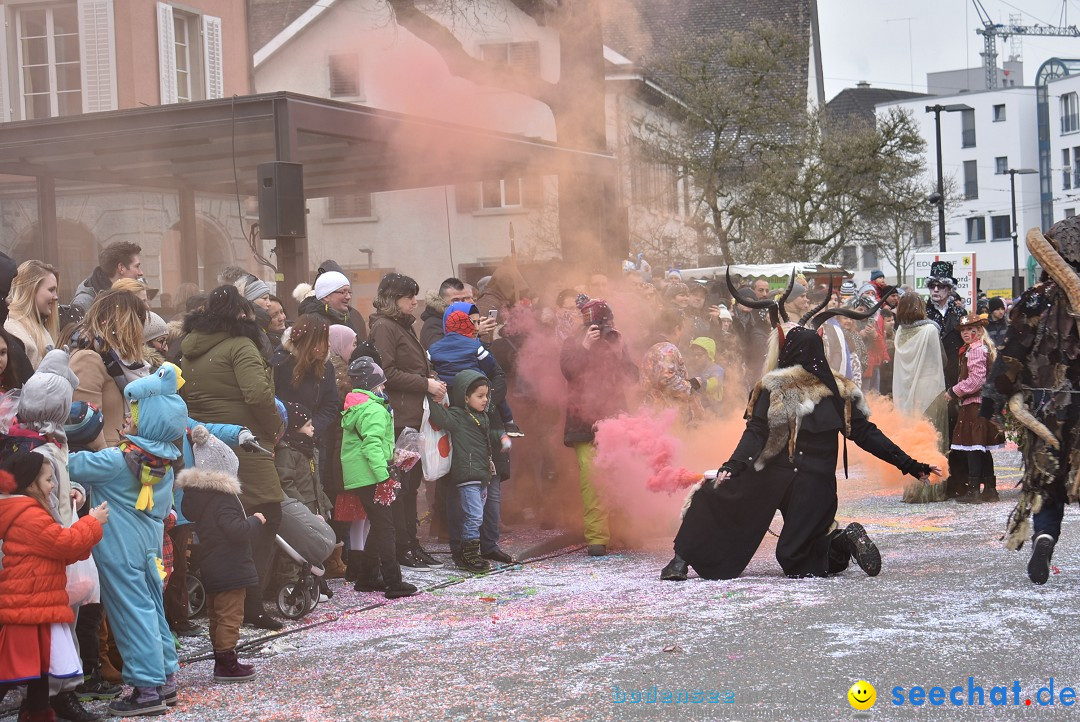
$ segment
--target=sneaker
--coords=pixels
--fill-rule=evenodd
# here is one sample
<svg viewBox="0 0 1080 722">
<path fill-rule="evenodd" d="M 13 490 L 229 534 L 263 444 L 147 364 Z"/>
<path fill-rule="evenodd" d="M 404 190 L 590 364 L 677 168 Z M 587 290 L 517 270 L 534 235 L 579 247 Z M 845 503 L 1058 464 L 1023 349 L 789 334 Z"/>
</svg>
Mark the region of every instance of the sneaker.
<svg viewBox="0 0 1080 722">
<path fill-rule="evenodd" d="M 158 692 L 164 701 L 166 705 L 170 707 L 178 704 L 178 689 L 175 680 L 175 675 L 170 675 L 166 677 L 166 683 L 158 688 Z"/>
<path fill-rule="evenodd" d="M 244 623 L 259 629 L 270 631 L 281 631 L 284 627 L 283 623 L 264 613 L 262 613 L 254 617 L 245 617 Z"/>
<path fill-rule="evenodd" d="M 520 428 L 515 422 L 511 421 L 504 424 L 504 432 L 507 436 L 515 438 L 520 438 L 525 436 L 524 432 Z"/>
<path fill-rule="evenodd" d="M 425 564 L 432 569 L 436 569 L 443 568 L 443 563 L 422 548 L 419 543 L 416 543 L 412 550 L 414 557 Z"/>
<path fill-rule="evenodd" d="M 167 706 L 164 700 L 157 692 L 156 688 L 134 688 L 128 696 L 115 700 L 109 704 L 108 711 L 110 715 L 118 717 L 153 716 L 166 714 Z"/>
<path fill-rule="evenodd" d="M 418 594 L 418 587 L 400 580 L 399 582 L 388 584 L 384 595 L 386 599 L 394 599 L 412 596 Z"/>
<path fill-rule="evenodd" d="M 123 687 L 119 685 L 114 685 L 101 678 L 100 671 L 97 670 L 86 676 L 81 684 L 76 687 L 75 692 L 81 701 L 113 700 L 120 696 L 123 691 Z"/>
<path fill-rule="evenodd" d="M 605 544 L 589 544 L 587 550 L 588 555 L 592 557 L 602 557 L 607 555 L 607 548 Z"/>
<path fill-rule="evenodd" d="M 398 554 L 398 562 L 401 567 L 409 568 L 414 571 L 423 572 L 427 572 L 431 571 L 431 567 L 415 555 L 414 551 L 411 550 Z"/>
<path fill-rule="evenodd" d="M 494 561 L 503 564 L 511 565 L 519 563 L 515 557 L 500 548 L 496 546 L 493 550 L 479 555 L 484 559 Z"/>
<path fill-rule="evenodd" d="M 66 720 L 70 722 L 98 722 L 103 719 L 100 715 L 91 712 L 83 706 L 75 692 L 62 692 L 50 699 L 50 706 L 57 720 Z"/>
<path fill-rule="evenodd" d="M 203 635 L 203 630 L 195 624 L 185 620 L 173 626 L 173 632 L 178 637 L 198 637 Z"/>
<path fill-rule="evenodd" d="M 847 539 L 851 555 L 860 567 L 868 576 L 873 577 L 879 575 L 881 568 L 881 558 L 879 550 L 867 534 L 863 526 L 856 522 L 852 522 L 845 528 L 844 533 Z"/>
<path fill-rule="evenodd" d="M 1054 538 L 1048 534 L 1039 534 L 1034 541 L 1032 554 L 1027 567 L 1027 573 L 1029 578 L 1033 583 L 1041 585 L 1047 583 L 1051 569 L 1050 562 L 1055 544 Z"/>
<path fill-rule="evenodd" d="M 479 540 L 474 540 L 470 541 L 464 541 L 461 554 L 463 563 L 459 566 L 464 570 L 475 573 L 482 573 L 490 570 L 490 564 L 485 559 L 481 558 L 479 551 Z"/>
</svg>

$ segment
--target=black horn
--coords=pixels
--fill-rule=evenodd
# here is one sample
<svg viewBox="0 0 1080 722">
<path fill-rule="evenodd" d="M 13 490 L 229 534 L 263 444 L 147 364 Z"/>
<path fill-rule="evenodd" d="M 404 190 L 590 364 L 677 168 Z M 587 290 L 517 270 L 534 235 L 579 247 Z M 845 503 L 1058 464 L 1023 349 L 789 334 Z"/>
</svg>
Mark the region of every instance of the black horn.
<svg viewBox="0 0 1080 722">
<path fill-rule="evenodd" d="M 829 281 L 828 291 L 823 301 L 818 305 L 809 311 L 799 320 L 798 325 L 800 326 L 804 326 L 828 305 L 832 296 L 834 284 L 832 276 L 830 274 Z"/>
<path fill-rule="evenodd" d="M 851 309 L 843 308 L 830 309 L 819 314 L 812 319 L 812 327 L 815 331 L 827 320 L 835 316 L 842 316 L 856 320 L 866 320 L 875 314 L 881 307 L 889 296 L 896 292 L 896 287 L 889 286 L 882 292 L 881 299 L 873 307 L 866 311 L 862 312 Z"/>
<path fill-rule="evenodd" d="M 774 328 L 779 325 L 779 308 L 776 301 L 772 299 L 747 299 L 742 297 L 735 288 L 730 277 L 730 267 L 727 267 L 725 275 L 728 288 L 735 302 L 746 307 L 761 310 L 768 310 L 771 323 Z"/>
<path fill-rule="evenodd" d="M 789 322 L 789 318 L 786 312 L 785 305 L 793 289 L 797 271 L 797 267 L 793 266 L 788 285 L 784 292 L 780 297 L 777 302 L 779 314 L 784 322 Z"/>
</svg>

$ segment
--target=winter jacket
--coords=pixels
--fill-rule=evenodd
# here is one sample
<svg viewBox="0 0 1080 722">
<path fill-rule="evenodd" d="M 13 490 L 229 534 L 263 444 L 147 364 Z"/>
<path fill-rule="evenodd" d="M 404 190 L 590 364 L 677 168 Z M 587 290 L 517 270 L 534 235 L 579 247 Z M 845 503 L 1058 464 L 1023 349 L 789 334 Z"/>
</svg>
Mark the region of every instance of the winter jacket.
<svg viewBox="0 0 1080 722">
<path fill-rule="evenodd" d="M 63 528 L 36 499 L 20 495 L 0 495 L 0 537 L 3 541 L 3 567 L 0 571 L 0 625 L 30 625 L 54 623 L 71 623 L 75 621 L 66 590 L 66 566 L 89 557 L 93 546 L 103 538 L 103 526 L 91 516 L 84 517 L 68 528 Z"/>
<path fill-rule="evenodd" d="M 596 422 L 626 412 L 628 408 L 624 390 L 638 382 L 639 372 L 624 346 L 619 347 L 600 339 L 589 349 L 583 348 L 583 334 L 577 334 L 566 339 L 561 352 L 560 367 L 568 383 L 564 444 L 570 446 L 580 443 L 591 443 L 594 439 Z"/>
<path fill-rule="evenodd" d="M 1008 330 L 1008 317 L 1005 316 L 1000 319 L 995 320 L 992 318 L 988 321 L 987 330 L 989 337 L 997 350 L 1003 349 Z"/>
<path fill-rule="evenodd" d="M 275 449 L 275 463 L 284 494 L 302 503 L 314 514 L 329 519 L 332 506 L 320 480 L 320 469 L 316 462 L 313 449 L 312 456 L 282 440 Z"/>
<path fill-rule="evenodd" d="M 78 286 L 70 305 L 79 308 L 85 314 L 98 294 L 111 288 L 112 282 L 100 267 L 96 267 L 91 275 L 82 281 Z"/>
<path fill-rule="evenodd" d="M 70 358 L 70 369 L 79 378 L 79 385 L 73 395 L 73 401 L 85 401 L 100 409 L 104 420 L 104 425 L 100 434 L 89 446 L 91 450 L 98 451 L 107 447 L 117 446 L 121 440 L 120 431 L 123 426 L 128 407 L 115 380 L 109 374 L 99 352 L 92 349 L 81 349 L 73 353 Z"/>
<path fill-rule="evenodd" d="M 250 538 L 262 526 L 258 519 L 248 516 L 240 500 L 241 486 L 239 480 L 226 473 L 190 468 L 179 472 L 175 483 L 184 490 L 182 510 L 185 516 L 195 524 L 199 545 L 199 577 L 208 593 L 216 593 L 230 590 L 258 586 L 259 580 L 253 559 Z"/>
<path fill-rule="evenodd" d="M 480 372 L 490 380 L 492 385 L 491 401 L 496 404 L 503 402 L 506 395 L 506 375 L 500 365 L 479 339 L 446 330 L 446 320 L 451 313 L 457 310 L 468 311 L 474 304 L 455 303 L 449 305 L 443 315 L 443 337 L 431 345 L 428 350 L 428 356 L 433 368 L 441 380 L 449 385 L 460 372 L 467 369 Z"/>
<path fill-rule="evenodd" d="M 425 349 L 429 349 L 433 344 L 445 335 L 443 320 L 444 313 L 448 304 L 437 291 L 431 293 L 425 300 L 425 307 L 420 317 L 422 324 L 420 335 L 420 342 Z"/>
<path fill-rule="evenodd" d="M 339 313 L 330 308 L 328 304 L 315 298 L 312 294 L 302 300 L 297 311 L 299 315 L 310 313 L 325 318 L 330 325 L 336 324 L 345 325 L 351 328 L 356 332 L 358 342 L 368 339 L 368 331 L 363 316 L 355 309 L 348 306 L 344 314 Z"/>
<path fill-rule="evenodd" d="M 292 344 L 287 341 L 285 346 L 275 351 L 269 362 L 273 370 L 274 388 L 278 399 L 284 402 L 300 403 L 310 409 L 317 440 L 322 440 L 332 426 L 337 424 L 340 409 L 339 398 L 333 366 L 328 359 L 320 368 L 321 372 L 317 378 L 310 373 L 301 380 L 299 385 L 293 385 L 293 374 L 297 359 L 291 354 Z"/>
<path fill-rule="evenodd" d="M 206 423 L 227 423 L 246 427 L 267 447 L 276 442 L 282 423 L 275 404 L 274 386 L 270 369 L 251 336 L 257 330 L 242 322 L 197 313 L 188 318 L 185 324 L 187 335 L 182 343 L 183 353 L 182 368 L 186 382 L 181 391 L 192 417 Z M 273 459 L 265 454 L 240 454 L 239 478 L 242 490 L 241 499 L 247 507 L 267 503 L 278 503 L 284 499 Z"/>
<path fill-rule="evenodd" d="M 456 375 L 449 389 L 450 408 L 445 407 L 431 399 L 429 405 L 432 423 L 449 432 L 453 450 L 450 475 L 452 482 L 459 486 L 489 482 L 492 478 L 491 469 L 493 450 L 499 449 L 503 430 L 493 419 L 498 419 L 497 414 L 479 413 L 466 406 L 466 390 L 475 380 L 487 378 L 475 370 L 465 370 Z"/>
<path fill-rule="evenodd" d="M 951 387 L 951 391 L 962 406 L 981 402 L 982 389 L 986 382 L 990 363 L 989 352 L 985 344 L 977 343 L 961 349 L 959 365 L 960 371 L 958 383 Z"/>
<path fill-rule="evenodd" d="M 324 453 L 319 456 L 320 475 L 324 492 L 332 499 L 343 490 L 343 478 L 341 464 L 341 446 L 342 440 L 341 413 L 346 395 L 352 390 L 352 383 L 347 373 L 348 360 L 331 351 L 330 361 L 335 373 L 335 380 L 338 393 L 333 425 L 327 431 L 323 448 Z"/>
<path fill-rule="evenodd" d="M 33 368 L 36 369 L 41 362 L 45 354 L 54 347 L 55 342 L 48 331 L 25 316 L 21 317 L 10 315 L 4 324 L 4 329 L 7 333 L 20 341 Z M 33 329 L 36 324 L 37 329 Z"/>
<path fill-rule="evenodd" d="M 413 329 L 414 318 L 410 315 L 402 315 L 394 319 L 379 312 L 371 316 L 371 340 L 381 355 L 383 362 L 382 366 L 387 378 L 386 388 L 390 404 L 394 411 L 395 430 L 407 427 L 419 429 L 423 414 L 423 400 L 428 390 L 428 379 L 431 375 L 431 369 L 425 352 Z"/>
<path fill-rule="evenodd" d="M 342 418 L 342 437 L 341 458 L 344 489 L 350 490 L 378 484 L 389 478 L 388 467 L 392 460 L 394 445 L 394 420 L 385 400 L 366 390 L 355 389 L 346 396 Z"/>
</svg>

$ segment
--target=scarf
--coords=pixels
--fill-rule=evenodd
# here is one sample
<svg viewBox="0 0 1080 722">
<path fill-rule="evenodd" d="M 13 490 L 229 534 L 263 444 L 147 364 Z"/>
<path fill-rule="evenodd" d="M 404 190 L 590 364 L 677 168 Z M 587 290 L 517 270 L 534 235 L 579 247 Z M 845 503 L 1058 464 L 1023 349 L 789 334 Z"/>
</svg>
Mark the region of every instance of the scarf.
<svg viewBox="0 0 1080 722">
<path fill-rule="evenodd" d="M 153 509 L 153 487 L 164 479 L 172 467 L 171 461 L 150 454 L 128 439 L 120 443 L 119 447 L 129 471 L 141 483 L 141 489 L 134 508 L 139 511 L 148 511 Z"/>
</svg>

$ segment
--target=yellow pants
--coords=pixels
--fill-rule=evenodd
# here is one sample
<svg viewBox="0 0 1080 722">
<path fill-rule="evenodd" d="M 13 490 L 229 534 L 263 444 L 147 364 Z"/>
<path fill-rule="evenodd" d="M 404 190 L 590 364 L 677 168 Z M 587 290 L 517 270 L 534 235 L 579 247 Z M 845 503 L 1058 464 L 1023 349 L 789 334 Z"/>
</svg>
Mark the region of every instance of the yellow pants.
<svg viewBox="0 0 1080 722">
<path fill-rule="evenodd" d="M 587 544 L 607 545 L 610 541 L 609 519 L 607 510 L 603 507 L 599 495 L 593 485 L 591 477 L 593 463 L 595 455 L 595 447 L 589 443 L 581 443 L 573 445 L 579 466 L 580 485 L 584 511 L 584 535 Z"/>
</svg>

